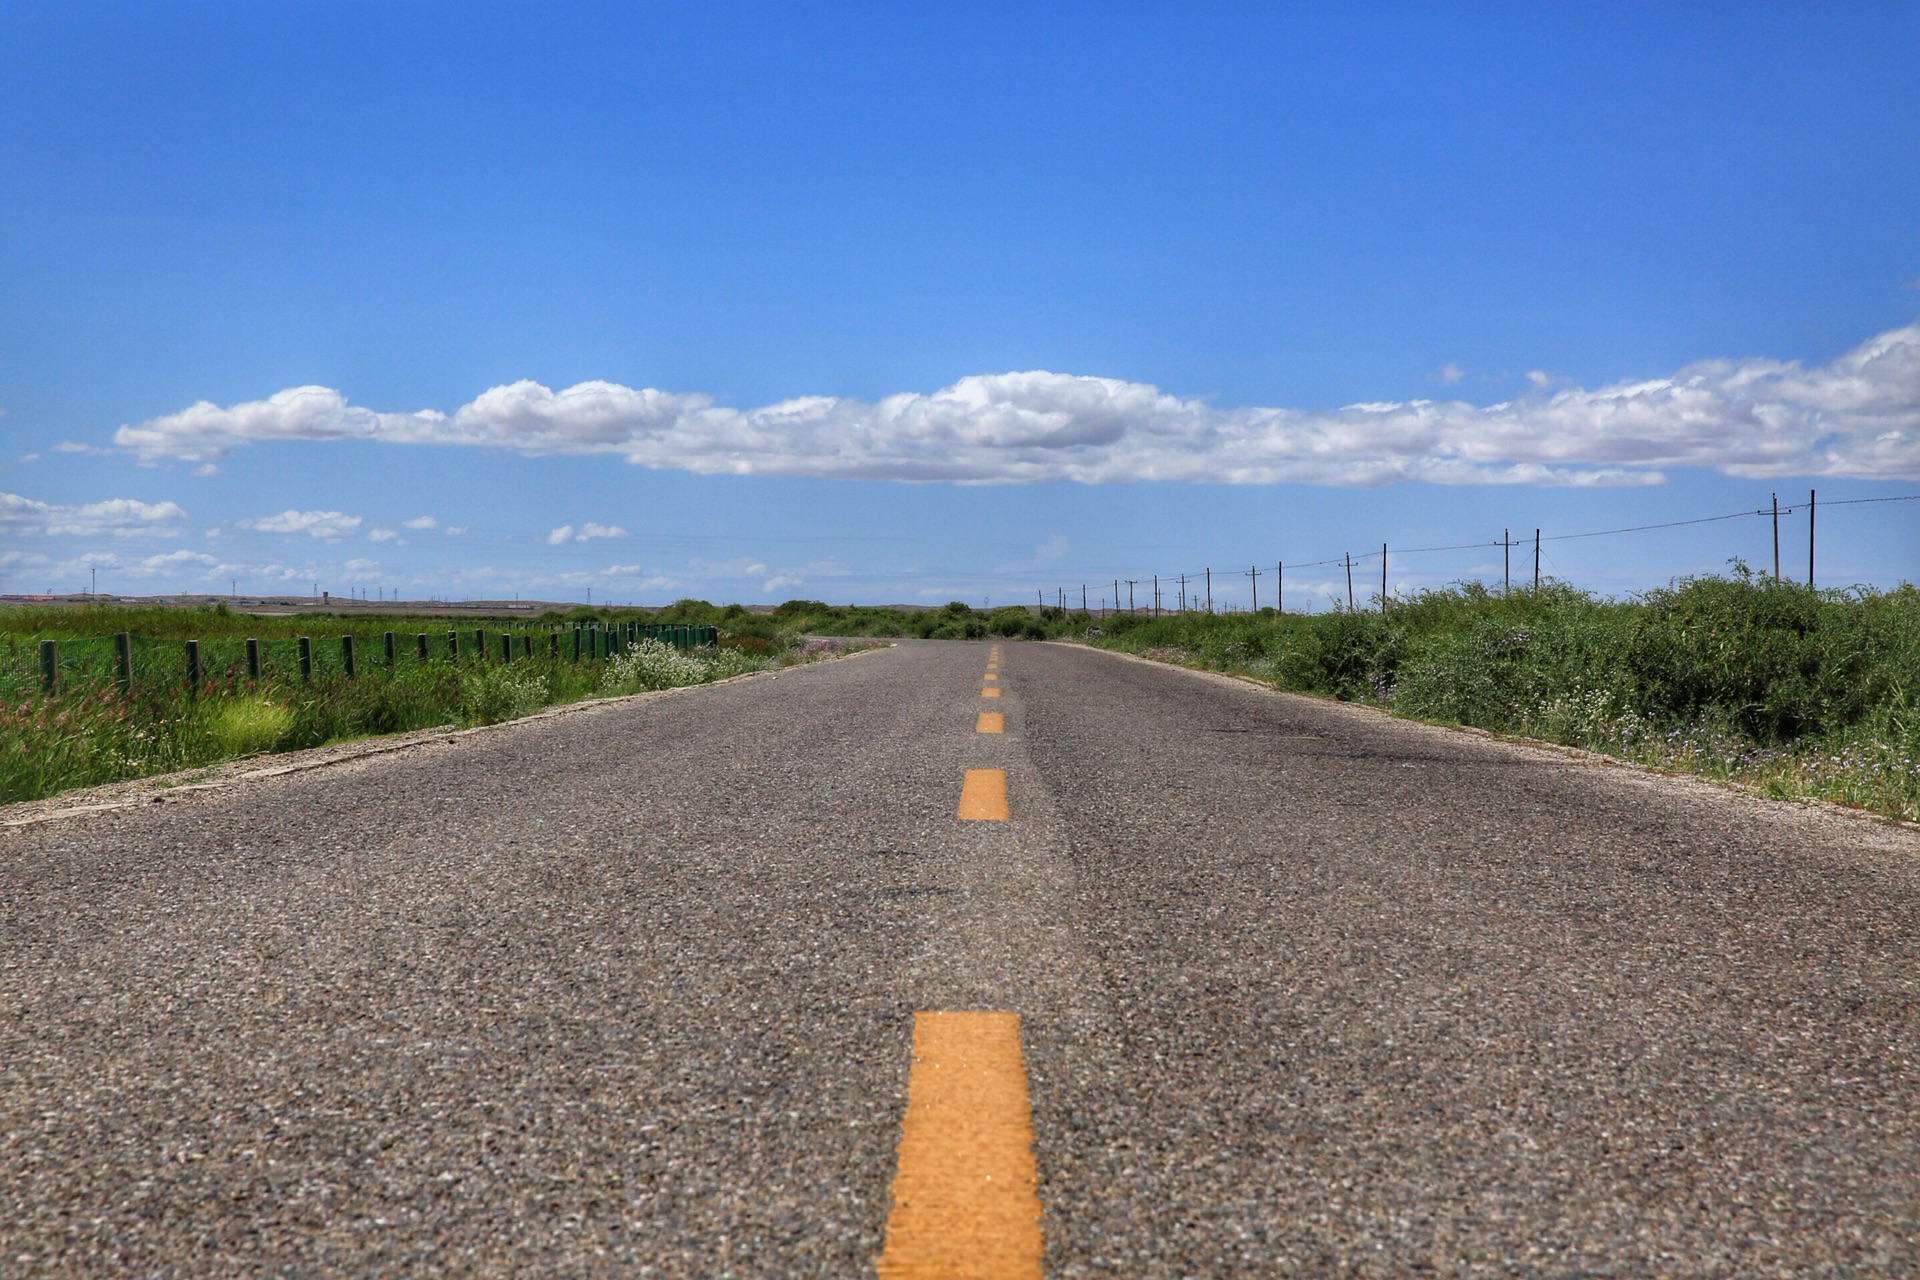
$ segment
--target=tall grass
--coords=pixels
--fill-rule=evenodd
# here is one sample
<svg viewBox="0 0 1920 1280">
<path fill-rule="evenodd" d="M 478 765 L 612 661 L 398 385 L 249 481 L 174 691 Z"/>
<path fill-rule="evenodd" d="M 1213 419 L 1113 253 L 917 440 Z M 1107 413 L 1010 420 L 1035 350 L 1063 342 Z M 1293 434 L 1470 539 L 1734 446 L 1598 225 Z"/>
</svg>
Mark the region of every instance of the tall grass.
<svg viewBox="0 0 1920 1280">
<path fill-rule="evenodd" d="M 1606 601 L 1557 584 L 1503 598 L 1475 584 L 1426 592 L 1379 610 L 1309 615 L 1114 617 L 1080 627 L 1088 642 L 1196 666 L 1249 674 L 1283 689 L 1369 703 L 1410 716 L 1566 744 L 1752 786 L 1770 795 L 1828 799 L 1920 820 L 1920 714 L 1920 591 L 1819 591 L 1738 574 L 1682 581 L 1629 601 Z"/>
<path fill-rule="evenodd" d="M 193 768 L 264 752 L 300 749 L 348 739 L 452 725 L 491 724 L 524 716 L 548 705 L 707 681 L 824 656 L 819 647 L 791 648 L 751 636 L 723 638 L 720 646 L 683 652 L 656 641 L 640 641 L 606 663 L 577 663 L 539 653 L 533 657 L 419 661 L 408 655 L 392 667 L 362 659 L 358 676 L 318 670 L 310 682 L 271 668 L 256 682 L 232 662 L 212 666 L 197 696 L 189 697 L 183 679 L 136 682 L 132 697 L 122 699 L 111 679 L 71 682 L 52 698 L 32 693 L 0 699 L 0 803 L 42 798 L 68 789 Z M 102 635 L 129 628 L 128 611 L 101 610 Z M 257 619 L 239 619 L 243 635 L 262 634 Z M 309 619 L 295 619 L 303 631 L 320 629 Z"/>
</svg>

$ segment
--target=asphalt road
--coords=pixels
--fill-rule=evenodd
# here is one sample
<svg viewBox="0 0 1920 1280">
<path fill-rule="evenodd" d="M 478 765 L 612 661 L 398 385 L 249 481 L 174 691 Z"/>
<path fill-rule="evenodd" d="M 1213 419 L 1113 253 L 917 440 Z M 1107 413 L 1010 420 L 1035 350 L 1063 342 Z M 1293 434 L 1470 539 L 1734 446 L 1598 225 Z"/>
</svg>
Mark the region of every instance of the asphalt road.
<svg viewBox="0 0 1920 1280">
<path fill-rule="evenodd" d="M 986 645 L 922 643 L 144 806 L 36 824 L 0 834 L 0 1273 L 9 1276 L 871 1276 L 885 1229 L 917 1010 L 998 1010 L 1020 1015 L 1048 1276 L 1894 1276 L 1920 1273 L 1919 838 L 1883 825 L 1751 800 L 1068 646 L 1003 643 L 999 700 L 980 697 Z M 1006 771 L 1008 821 L 957 821 L 961 777 L 971 767 Z M 980 710 L 1005 713 L 1003 735 L 975 733 Z"/>
</svg>

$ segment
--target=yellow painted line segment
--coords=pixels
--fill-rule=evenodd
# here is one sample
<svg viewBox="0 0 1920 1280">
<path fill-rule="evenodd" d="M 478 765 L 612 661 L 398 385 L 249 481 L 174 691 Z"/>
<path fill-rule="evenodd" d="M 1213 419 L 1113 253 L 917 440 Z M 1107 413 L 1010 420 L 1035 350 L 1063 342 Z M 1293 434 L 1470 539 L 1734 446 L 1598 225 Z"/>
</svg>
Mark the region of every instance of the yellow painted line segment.
<svg viewBox="0 0 1920 1280">
<path fill-rule="evenodd" d="M 975 732 L 989 734 L 1002 734 L 1004 730 L 1004 717 L 1002 713 L 995 713 L 983 712 L 978 715 Z"/>
<path fill-rule="evenodd" d="M 998 678 L 996 674 L 989 672 L 984 675 L 984 680 L 987 682 L 997 682 Z"/>
<path fill-rule="evenodd" d="M 985 687 L 982 691 L 982 696 L 986 698 L 997 698 L 1001 696 L 1001 691 L 996 687 Z"/>
<path fill-rule="evenodd" d="M 956 817 L 962 820 L 982 820 L 1003 821 L 1009 818 L 1005 771 L 996 769 L 968 769 L 965 774 Z"/>
<path fill-rule="evenodd" d="M 1030 1110 L 1020 1044 L 1018 1014 L 1003 1012 L 922 1012 L 915 1015 L 912 1063 L 884 1249 L 878 1264 L 879 1280 L 1041 1280 L 1043 1248 Z"/>
<path fill-rule="evenodd" d="M 997 661 L 990 661 L 986 665 L 986 669 L 989 671 L 994 671 L 998 669 Z"/>
</svg>

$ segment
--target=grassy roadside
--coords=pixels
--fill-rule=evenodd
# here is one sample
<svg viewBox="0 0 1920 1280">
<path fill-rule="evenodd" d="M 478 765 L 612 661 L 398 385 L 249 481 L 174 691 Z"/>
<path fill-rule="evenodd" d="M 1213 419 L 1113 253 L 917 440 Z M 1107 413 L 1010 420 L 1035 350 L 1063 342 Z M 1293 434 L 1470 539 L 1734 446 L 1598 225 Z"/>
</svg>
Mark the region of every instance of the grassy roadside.
<svg viewBox="0 0 1920 1280">
<path fill-rule="evenodd" d="M 84 682 L 52 697 L 14 696 L 0 703 L 0 803 L 39 799 L 70 789 L 207 766 L 255 754 L 295 750 L 346 740 L 445 726 L 495 723 L 582 699 L 701 684 L 752 671 L 795 665 L 867 645 L 726 635 L 717 646 L 683 650 L 645 639 L 598 663 L 579 663 L 540 652 L 508 662 L 478 658 L 366 666 L 352 678 L 339 671 L 317 671 L 310 682 L 270 669 L 257 682 L 232 663 L 210 668 L 197 697 L 188 698 L 181 683 L 137 683 L 133 696 L 123 699 L 111 681 Z M 173 613 L 165 619 L 134 619 L 105 609 L 85 611 L 103 635 L 143 622 L 164 624 L 197 639 L 231 622 L 241 635 L 272 634 L 262 620 Z M 310 618 L 298 625 L 319 631 Z"/>
<path fill-rule="evenodd" d="M 1738 574 L 1685 581 L 1630 601 L 1604 601 L 1558 585 L 1502 598 L 1474 585 L 1430 592 L 1375 611 L 1301 615 L 1115 617 L 1060 631 L 1066 637 L 1155 659 L 1255 677 L 1279 689 L 1366 703 L 1409 717 L 1567 745 L 1752 789 L 1773 798 L 1834 801 L 1906 820 L 1920 820 L 1920 592 L 1815 591 Z"/>
</svg>

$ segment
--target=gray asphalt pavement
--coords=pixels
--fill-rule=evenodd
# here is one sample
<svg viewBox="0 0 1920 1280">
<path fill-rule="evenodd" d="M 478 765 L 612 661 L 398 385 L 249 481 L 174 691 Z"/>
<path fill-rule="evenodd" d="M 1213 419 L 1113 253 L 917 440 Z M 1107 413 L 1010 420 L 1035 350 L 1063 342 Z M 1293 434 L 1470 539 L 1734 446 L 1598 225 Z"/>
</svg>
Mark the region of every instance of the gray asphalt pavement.
<svg viewBox="0 0 1920 1280">
<path fill-rule="evenodd" d="M 1890 1276 L 1920 1274 L 1920 1080 L 1914 1062 L 1920 943 L 1920 838 L 1901 829 L 1751 800 L 1068 646 L 1002 643 L 1001 699 L 980 699 L 985 644 L 921 644 L 589 711 L 338 766 L 0 834 L 0 1274 L 131 1276 L 870 1276 L 882 1241 L 916 1010 L 997 1009 L 1021 1014 L 1049 1276 Z M 953 810 L 966 768 L 1005 769 L 1011 820 L 960 823 Z M 979 710 L 1005 712 L 1004 735 L 974 733 Z"/>
</svg>

